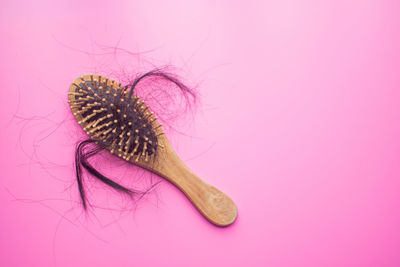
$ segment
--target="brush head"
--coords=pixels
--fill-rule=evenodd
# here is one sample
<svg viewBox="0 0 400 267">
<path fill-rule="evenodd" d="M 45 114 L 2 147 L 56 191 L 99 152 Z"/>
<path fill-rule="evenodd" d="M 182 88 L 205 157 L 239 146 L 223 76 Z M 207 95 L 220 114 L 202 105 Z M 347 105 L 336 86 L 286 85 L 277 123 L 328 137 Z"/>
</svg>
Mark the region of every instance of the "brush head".
<svg viewBox="0 0 400 267">
<path fill-rule="evenodd" d="M 129 88 L 125 87 L 111 79 L 94 74 L 81 76 L 74 81 L 70 87 L 68 101 L 72 111 L 78 122 L 86 133 L 93 139 L 113 153 L 126 160 L 135 162 L 142 161 L 146 162 L 155 157 L 160 146 L 158 136 L 162 134 L 161 127 L 147 105 L 136 96 L 129 97 Z"/>
</svg>

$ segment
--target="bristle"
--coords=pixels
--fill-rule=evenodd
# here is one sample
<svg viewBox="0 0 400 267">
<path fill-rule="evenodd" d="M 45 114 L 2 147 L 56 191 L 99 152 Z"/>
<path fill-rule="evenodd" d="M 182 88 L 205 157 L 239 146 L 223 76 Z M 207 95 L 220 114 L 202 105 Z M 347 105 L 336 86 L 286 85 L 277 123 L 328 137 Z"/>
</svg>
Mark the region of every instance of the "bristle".
<svg viewBox="0 0 400 267">
<path fill-rule="evenodd" d="M 160 128 L 161 126 L 162 128 L 162 124 L 160 124 L 153 129 L 156 130 Z"/>
<path fill-rule="evenodd" d="M 113 153 L 114 153 L 115 149 L 115 145 L 117 141 L 117 139 L 114 139 L 111 145 L 111 149 L 110 152 Z"/>
<path fill-rule="evenodd" d="M 106 119 L 108 118 L 105 116 L 103 117 L 102 117 L 96 120 L 92 126 L 95 127 L 101 122 Z"/>
<path fill-rule="evenodd" d="M 136 146 L 134 148 L 133 153 L 136 153 L 138 149 L 139 145 L 139 143 L 136 143 Z"/>
<path fill-rule="evenodd" d="M 78 96 L 83 96 L 83 94 L 78 92 L 70 92 L 67 94 L 71 95 Z"/>
<path fill-rule="evenodd" d="M 101 133 L 102 135 L 107 136 L 108 133 L 112 131 L 112 128 L 108 128 L 108 129 Z"/>
<path fill-rule="evenodd" d="M 142 153 L 143 157 L 144 156 L 147 149 L 147 142 L 144 142 L 144 147 Z"/>
<path fill-rule="evenodd" d="M 94 125 L 92 124 L 94 124 L 98 121 L 92 121 L 86 125 L 83 129 L 85 130 L 88 129 Z"/>
<path fill-rule="evenodd" d="M 130 134 L 127 141 L 126 140 L 125 149 L 125 154 L 127 154 L 132 140 L 132 136 Z"/>
</svg>

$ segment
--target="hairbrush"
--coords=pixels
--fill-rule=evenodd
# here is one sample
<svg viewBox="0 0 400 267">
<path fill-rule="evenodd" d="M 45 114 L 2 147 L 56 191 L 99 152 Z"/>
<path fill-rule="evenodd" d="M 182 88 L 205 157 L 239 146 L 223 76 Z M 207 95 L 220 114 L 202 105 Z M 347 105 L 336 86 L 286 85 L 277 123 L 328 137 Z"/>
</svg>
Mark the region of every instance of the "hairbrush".
<svg viewBox="0 0 400 267">
<path fill-rule="evenodd" d="M 71 109 L 78 123 L 89 136 L 91 141 L 119 157 L 163 177 L 179 188 L 190 200 L 205 218 L 216 225 L 225 226 L 232 224 L 237 216 L 237 208 L 233 201 L 225 194 L 202 180 L 189 169 L 178 156 L 167 139 L 153 112 L 149 108 L 134 92 L 134 87 L 140 79 L 136 80 L 132 86 L 123 86 L 116 81 L 100 75 L 91 74 L 81 76 L 74 80 L 69 89 L 68 100 Z M 104 177 L 107 181 L 102 181 L 114 187 L 120 186 Z M 83 199 L 83 191 L 80 187 L 81 196 Z"/>
</svg>

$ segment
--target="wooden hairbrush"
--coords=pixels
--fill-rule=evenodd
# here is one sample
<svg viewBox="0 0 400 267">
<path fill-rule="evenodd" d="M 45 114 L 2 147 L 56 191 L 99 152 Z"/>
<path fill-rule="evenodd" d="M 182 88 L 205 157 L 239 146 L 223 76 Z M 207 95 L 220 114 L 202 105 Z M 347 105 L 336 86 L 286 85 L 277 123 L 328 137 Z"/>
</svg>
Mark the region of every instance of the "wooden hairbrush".
<svg viewBox="0 0 400 267">
<path fill-rule="evenodd" d="M 165 178 L 179 188 L 208 220 L 218 226 L 226 226 L 232 224 L 237 216 L 237 208 L 233 201 L 226 195 L 214 187 L 206 183 L 197 176 L 182 162 L 173 149 L 163 132 L 153 113 L 149 111 L 149 107 L 129 90 L 113 80 L 102 76 L 93 74 L 81 76 L 74 81 L 70 87 L 68 96 L 71 109 L 78 123 L 91 138 L 106 148 L 112 153 L 126 160 L 151 171 Z"/>
</svg>

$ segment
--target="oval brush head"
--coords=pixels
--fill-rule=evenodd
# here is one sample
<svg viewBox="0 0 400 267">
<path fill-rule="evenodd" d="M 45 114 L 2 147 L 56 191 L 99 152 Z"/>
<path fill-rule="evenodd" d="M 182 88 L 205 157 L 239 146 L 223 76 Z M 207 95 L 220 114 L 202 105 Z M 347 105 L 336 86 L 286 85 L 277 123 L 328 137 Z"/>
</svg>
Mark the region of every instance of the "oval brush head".
<svg viewBox="0 0 400 267">
<path fill-rule="evenodd" d="M 122 87 L 113 80 L 97 75 L 86 75 L 76 79 L 70 87 L 69 96 L 69 103 L 74 115 L 85 132 L 93 139 L 100 143 L 113 153 L 124 159 L 129 161 L 134 160 L 137 162 L 142 156 L 147 162 L 151 156 L 155 155 L 158 148 L 157 136 L 162 134 L 160 127 L 152 113 L 144 103 L 137 97 L 128 97 L 129 93 L 126 87 Z"/>
<path fill-rule="evenodd" d="M 92 74 L 79 77 L 71 85 L 69 91 L 69 104 L 73 113 L 79 124 L 88 135 L 100 145 L 106 148 L 112 153 L 124 159 L 149 170 L 165 178 L 182 190 L 203 215 L 214 224 L 221 226 L 225 226 L 234 222 L 237 216 L 237 208 L 230 198 L 214 187 L 206 183 L 189 170 L 176 154 L 163 133 L 160 125 L 147 105 L 125 87 L 111 79 L 97 75 Z"/>
</svg>

